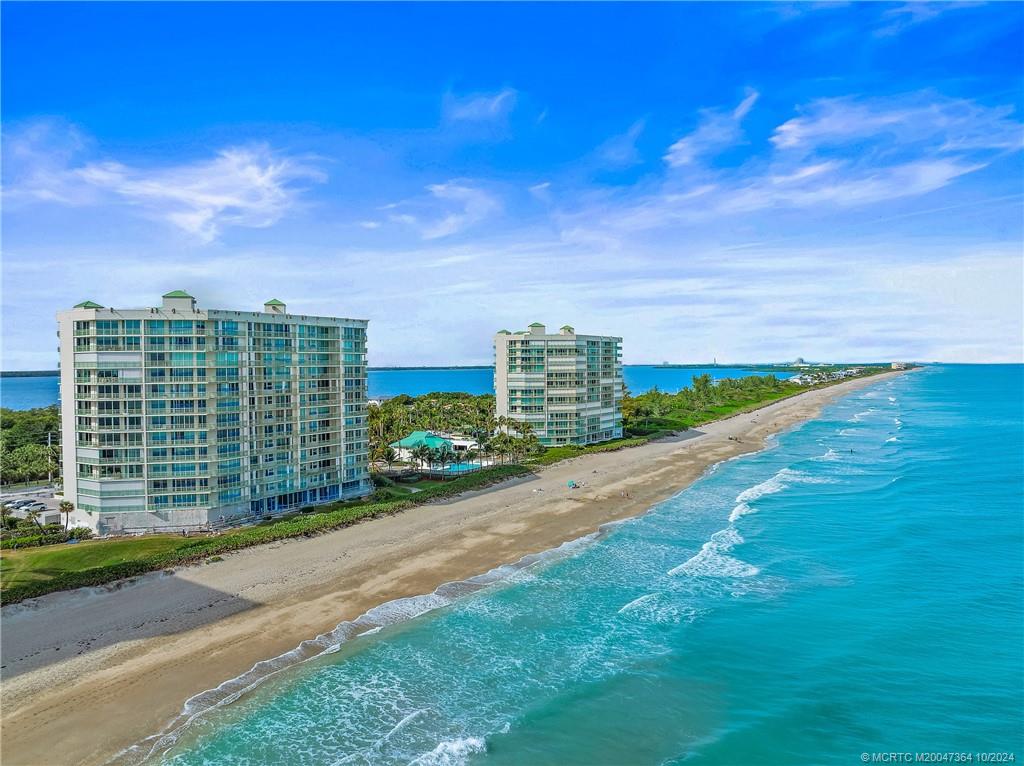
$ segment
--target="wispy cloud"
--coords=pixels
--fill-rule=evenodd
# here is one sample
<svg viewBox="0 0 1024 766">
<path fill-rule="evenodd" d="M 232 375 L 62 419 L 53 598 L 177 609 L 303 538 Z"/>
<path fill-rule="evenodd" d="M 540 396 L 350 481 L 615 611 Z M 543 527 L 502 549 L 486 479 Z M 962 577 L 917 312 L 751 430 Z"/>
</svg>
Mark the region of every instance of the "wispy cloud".
<svg viewBox="0 0 1024 766">
<path fill-rule="evenodd" d="M 1024 274 L 1017 244 L 964 247 L 941 241 L 926 241 L 881 255 L 874 245 L 757 246 L 738 251 L 720 247 L 691 249 L 683 259 L 672 244 L 656 247 L 638 243 L 626 253 L 605 254 L 588 244 L 556 242 L 531 235 L 452 246 L 433 241 L 382 256 L 379 251 L 282 247 L 251 252 L 242 249 L 193 262 L 174 257 L 174 247 L 158 242 L 152 259 L 143 260 L 126 251 L 82 252 L 87 263 L 104 262 L 106 269 L 83 267 L 52 252 L 22 252 L 6 269 L 24 288 L 5 296 L 9 301 L 5 341 L 24 352 L 11 359 L 11 367 L 46 368 L 54 351 L 32 343 L 31 306 L 39 304 L 69 306 L 87 296 L 107 305 L 159 296 L 157 285 L 185 285 L 207 306 L 258 307 L 266 297 L 266 284 L 284 285 L 296 311 L 330 314 L 342 306 L 347 315 L 370 318 L 373 335 L 372 364 L 488 363 L 491 359 L 490 334 L 480 328 L 519 327 L 541 314 L 553 323 L 572 320 L 580 327 L 625 336 L 625 362 L 702 360 L 757 361 L 792 359 L 940 359 L 966 361 L 1021 361 L 1022 327 L 1019 311 Z M 70 277 L 54 282 L 46 277 L 62 270 Z M 435 339 L 446 338 L 440 352 Z"/>
<path fill-rule="evenodd" d="M 798 110 L 798 116 L 784 121 L 772 131 L 768 152 L 750 154 L 742 165 L 716 169 L 708 162 L 700 162 L 700 172 L 691 178 L 670 172 L 659 184 L 645 183 L 611 198 L 598 199 L 569 212 L 562 211 L 561 224 L 574 237 L 604 238 L 642 230 L 662 230 L 726 219 L 739 213 L 788 209 L 848 209 L 929 194 L 985 167 L 1003 154 L 1024 147 L 1024 128 L 1010 107 L 989 107 L 970 100 L 948 98 L 931 90 L 884 98 L 841 98 L 815 101 Z M 699 130 L 672 145 L 665 161 L 678 168 L 740 139 L 739 122 L 757 99 L 753 92 L 733 110 L 703 110 Z"/>
<path fill-rule="evenodd" d="M 437 199 L 454 205 L 457 209 L 447 213 L 440 219 L 427 224 L 422 231 L 423 239 L 435 239 L 455 234 L 484 219 L 501 207 L 496 199 L 485 191 L 452 181 L 442 184 L 435 184 L 428 186 L 428 191 Z"/>
<path fill-rule="evenodd" d="M 40 202 L 79 205 L 123 204 L 147 216 L 171 224 L 205 243 L 214 241 L 226 227 L 266 228 L 276 223 L 297 204 L 305 182 L 323 182 L 327 176 L 304 159 L 280 155 L 264 144 L 221 149 L 212 159 L 183 164 L 158 166 L 131 166 L 113 159 L 84 160 L 78 156 L 84 144 L 80 132 L 71 128 L 57 135 L 52 127 L 34 125 L 17 135 L 6 153 L 15 163 L 5 183 L 5 197 L 16 202 Z"/>
<path fill-rule="evenodd" d="M 299 161 L 277 156 L 266 146 L 227 148 L 210 161 L 155 170 L 129 167 L 117 162 L 92 163 L 73 172 L 86 183 L 114 194 L 154 216 L 166 220 L 205 242 L 214 241 L 224 228 L 232 226 L 265 228 L 277 222 L 296 204 L 299 191 L 296 182 L 325 180 L 324 173 Z"/>
<path fill-rule="evenodd" d="M 449 180 L 449 182 L 427 185 L 428 196 L 390 204 L 386 208 L 401 211 L 390 214 L 391 221 L 411 226 L 417 230 L 424 240 L 439 239 L 457 234 L 484 220 L 501 209 L 500 201 L 488 191 L 469 185 L 467 181 Z"/>
<path fill-rule="evenodd" d="M 459 121 L 480 122 L 504 120 L 515 107 L 518 95 L 515 89 L 506 87 L 496 92 L 490 93 L 476 93 L 460 96 L 453 93 L 448 93 L 444 96 L 442 104 L 442 114 L 445 122 L 455 122 Z"/>
<path fill-rule="evenodd" d="M 536 198 L 544 202 L 551 202 L 551 183 L 547 181 L 531 185 L 528 189 L 529 193 Z"/>
<path fill-rule="evenodd" d="M 95 191 L 79 181 L 68 169 L 85 162 L 83 158 L 92 148 L 90 139 L 76 126 L 60 120 L 43 119 L 3 130 L 3 194 L 5 203 L 50 202 L 71 205 L 91 204 L 96 198 Z"/>
<path fill-rule="evenodd" d="M 741 125 L 742 121 L 753 107 L 759 97 L 759 92 L 747 87 L 746 96 L 732 111 L 717 109 L 700 109 L 697 128 L 691 133 L 679 139 L 671 145 L 663 159 L 671 167 L 676 168 L 688 165 L 703 156 L 710 156 L 735 145 L 743 140 Z"/>
<path fill-rule="evenodd" d="M 626 132 L 612 137 L 599 146 L 595 154 L 598 161 L 604 166 L 610 168 L 628 168 L 641 162 L 641 157 L 636 144 L 645 127 L 645 120 L 641 119 L 634 122 Z"/>
<path fill-rule="evenodd" d="M 883 142 L 895 150 L 926 143 L 941 151 L 960 151 L 980 149 L 1017 149 L 1024 145 L 1024 129 L 1019 121 L 1012 119 L 1014 108 L 1010 106 L 987 107 L 970 100 L 949 98 L 931 90 L 885 98 L 861 98 L 849 97 L 817 100 L 800 110 L 802 114 L 776 127 L 771 141 L 777 148 L 808 151 L 868 140 Z"/>
<path fill-rule="evenodd" d="M 880 25 L 873 33 L 875 37 L 895 37 L 910 28 L 934 19 L 947 12 L 979 6 L 978 2 L 906 2 L 896 7 L 886 9 L 880 16 Z"/>
</svg>

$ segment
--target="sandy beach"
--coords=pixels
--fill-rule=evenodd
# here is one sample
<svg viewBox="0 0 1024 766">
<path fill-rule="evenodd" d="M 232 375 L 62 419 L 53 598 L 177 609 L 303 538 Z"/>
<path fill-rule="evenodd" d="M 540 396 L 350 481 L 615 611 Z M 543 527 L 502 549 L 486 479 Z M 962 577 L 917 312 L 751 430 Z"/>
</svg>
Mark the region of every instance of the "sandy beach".
<svg viewBox="0 0 1024 766">
<path fill-rule="evenodd" d="M 4 764 L 101 764 L 125 748 L 165 728 L 190 697 L 246 672 L 258 661 L 274 657 L 380 604 L 401 597 L 429 593 L 442 583 L 461 580 L 596 531 L 603 524 L 638 514 L 686 487 L 714 463 L 761 448 L 767 437 L 813 417 L 830 401 L 857 388 L 878 384 L 888 374 L 808 392 L 772 405 L 637 448 L 581 457 L 540 470 L 534 475 L 327 534 L 240 551 L 219 562 L 148 575 L 117 587 L 51 595 L 2 610 L 2 757 Z M 585 483 L 582 489 L 567 489 L 569 480 Z"/>
</svg>

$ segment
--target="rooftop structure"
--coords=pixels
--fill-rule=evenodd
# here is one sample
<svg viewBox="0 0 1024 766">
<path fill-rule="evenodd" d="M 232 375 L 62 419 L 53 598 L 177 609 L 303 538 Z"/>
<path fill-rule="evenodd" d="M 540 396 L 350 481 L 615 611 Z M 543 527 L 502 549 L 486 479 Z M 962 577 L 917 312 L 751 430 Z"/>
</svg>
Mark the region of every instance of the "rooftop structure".
<svg viewBox="0 0 1024 766">
<path fill-rule="evenodd" d="M 402 439 L 388 445 L 397 449 L 412 450 L 422 446 L 425 446 L 431 449 L 437 449 L 445 447 L 452 448 L 452 441 L 446 438 L 437 435 L 429 431 L 414 431 Z"/>
</svg>

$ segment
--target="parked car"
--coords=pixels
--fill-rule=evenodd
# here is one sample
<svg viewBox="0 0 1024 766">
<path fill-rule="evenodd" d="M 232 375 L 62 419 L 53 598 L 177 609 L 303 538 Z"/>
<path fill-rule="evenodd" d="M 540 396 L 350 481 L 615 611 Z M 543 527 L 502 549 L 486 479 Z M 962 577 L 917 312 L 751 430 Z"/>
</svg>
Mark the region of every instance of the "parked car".
<svg viewBox="0 0 1024 766">
<path fill-rule="evenodd" d="M 44 503 L 36 501 L 21 507 L 17 510 L 28 511 L 46 511 L 49 507 Z"/>
<path fill-rule="evenodd" d="M 21 499 L 10 501 L 4 504 L 4 507 L 11 510 L 15 510 L 31 504 L 36 501 L 28 499 Z"/>
</svg>

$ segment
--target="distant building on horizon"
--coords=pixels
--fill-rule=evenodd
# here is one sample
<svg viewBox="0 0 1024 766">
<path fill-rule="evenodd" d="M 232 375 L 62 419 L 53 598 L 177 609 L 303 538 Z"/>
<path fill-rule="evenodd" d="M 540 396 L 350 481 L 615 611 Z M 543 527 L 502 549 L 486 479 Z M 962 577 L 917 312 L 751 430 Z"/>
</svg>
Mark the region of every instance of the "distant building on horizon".
<svg viewBox="0 0 1024 766">
<path fill-rule="evenodd" d="M 64 496 L 76 505 L 73 521 L 104 534 L 200 528 L 368 494 L 373 490 L 367 466 L 366 320 L 287 314 L 285 304 L 273 298 L 258 312 L 198 308 L 193 296 L 180 290 L 165 294 L 160 308 L 114 309 L 86 301 L 58 314 Z"/>
<path fill-rule="evenodd" d="M 514 333 L 502 329 L 495 337 L 495 386 L 497 415 L 529 423 L 540 442 L 546 446 L 595 443 L 621 437 L 623 381 L 620 337 L 577 334 L 571 326 L 563 326 L 557 334 L 547 334 L 544 324 L 533 323 L 528 330 Z"/>
</svg>

